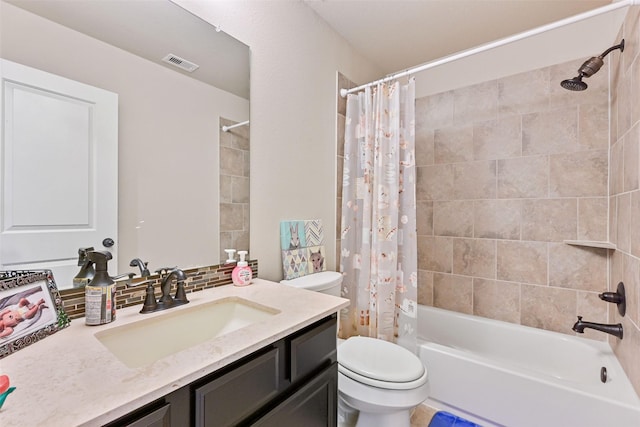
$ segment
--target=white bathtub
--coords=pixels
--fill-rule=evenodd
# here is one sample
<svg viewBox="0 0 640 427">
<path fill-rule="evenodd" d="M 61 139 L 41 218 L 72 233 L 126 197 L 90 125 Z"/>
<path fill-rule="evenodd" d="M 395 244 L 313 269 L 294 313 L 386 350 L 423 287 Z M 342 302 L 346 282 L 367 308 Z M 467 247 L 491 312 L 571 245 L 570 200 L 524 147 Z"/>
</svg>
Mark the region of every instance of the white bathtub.
<svg viewBox="0 0 640 427">
<path fill-rule="evenodd" d="M 606 343 L 424 306 L 419 306 L 418 313 L 419 356 L 429 371 L 430 396 L 426 403 L 436 408 L 448 411 L 484 426 L 533 427 L 640 427 L 640 401 L 609 345 Z M 600 371 L 603 366 L 607 368 L 607 382 L 601 383 Z"/>
</svg>

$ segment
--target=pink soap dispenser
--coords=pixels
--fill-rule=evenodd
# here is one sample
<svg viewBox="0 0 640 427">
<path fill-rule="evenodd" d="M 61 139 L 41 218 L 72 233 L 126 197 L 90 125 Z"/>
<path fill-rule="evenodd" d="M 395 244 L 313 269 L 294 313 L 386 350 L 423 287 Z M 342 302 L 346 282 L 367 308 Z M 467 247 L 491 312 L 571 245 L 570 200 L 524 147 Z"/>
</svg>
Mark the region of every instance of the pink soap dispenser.
<svg viewBox="0 0 640 427">
<path fill-rule="evenodd" d="M 252 271 L 248 264 L 245 260 L 245 256 L 247 255 L 248 251 L 237 251 L 240 258 L 232 272 L 232 281 L 235 286 L 245 286 L 250 284 L 252 279 Z"/>
</svg>

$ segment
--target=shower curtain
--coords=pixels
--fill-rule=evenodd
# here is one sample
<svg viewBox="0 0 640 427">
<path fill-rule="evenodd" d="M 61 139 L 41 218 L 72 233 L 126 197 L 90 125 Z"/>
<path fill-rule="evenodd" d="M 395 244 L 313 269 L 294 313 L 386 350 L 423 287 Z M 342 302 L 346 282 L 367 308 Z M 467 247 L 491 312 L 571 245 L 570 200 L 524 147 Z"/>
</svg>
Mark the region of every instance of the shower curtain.
<svg viewBox="0 0 640 427">
<path fill-rule="evenodd" d="M 415 159 L 415 83 L 412 78 L 406 86 L 399 83 L 380 84 L 357 94 L 348 95 L 347 102 L 341 221 L 341 258 L 340 266 L 343 277 L 342 296 L 351 300 L 351 305 L 340 313 L 340 338 L 346 338 L 356 335 L 369 336 L 397 343 L 413 351 L 416 347 L 417 285 L 417 243 L 415 189 L 416 176 Z"/>
</svg>

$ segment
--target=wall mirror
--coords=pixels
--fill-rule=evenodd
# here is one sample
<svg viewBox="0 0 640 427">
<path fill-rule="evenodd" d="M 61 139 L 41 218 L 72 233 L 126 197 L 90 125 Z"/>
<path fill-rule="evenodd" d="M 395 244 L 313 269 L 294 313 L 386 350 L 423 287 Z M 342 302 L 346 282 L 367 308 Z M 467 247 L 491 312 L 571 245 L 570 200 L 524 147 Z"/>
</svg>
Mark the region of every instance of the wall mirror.
<svg viewBox="0 0 640 427">
<path fill-rule="evenodd" d="M 185 268 L 216 264 L 225 256 L 220 253 L 220 157 L 221 125 L 249 121 L 249 47 L 168 0 L 138 1 L 94 1 L 0 0 L 0 58 L 117 94 L 117 233 L 112 251 L 117 259 L 117 268 L 109 269 L 112 274 L 135 271 L 129 264 L 132 259 L 139 258 L 148 263 L 149 270 L 177 266 Z M 59 290 L 71 287 L 70 279 L 77 271 L 77 247 L 59 254 L 49 254 L 46 261 L 12 265 L 0 259 L 1 269 L 60 267 L 60 276 L 56 275 Z M 0 237 L 0 253 L 7 254 L 17 250 Z M 102 239 L 75 246 L 91 246 L 104 251 Z M 188 68 L 193 64 L 198 66 L 193 73 L 177 67 L 177 63 Z M 60 159 L 68 158 L 72 153 L 56 150 Z M 50 182 L 58 183 L 58 173 L 54 173 Z M 74 168 L 72 163 L 62 166 L 67 171 Z M 61 246 L 54 242 L 49 249 Z"/>
</svg>

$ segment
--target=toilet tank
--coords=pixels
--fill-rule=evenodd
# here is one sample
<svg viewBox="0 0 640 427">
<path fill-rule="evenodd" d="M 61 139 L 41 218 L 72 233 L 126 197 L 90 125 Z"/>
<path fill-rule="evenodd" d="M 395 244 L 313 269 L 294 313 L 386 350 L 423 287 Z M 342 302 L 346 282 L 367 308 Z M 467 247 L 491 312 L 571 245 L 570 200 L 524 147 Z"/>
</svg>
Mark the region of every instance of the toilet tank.
<svg viewBox="0 0 640 427">
<path fill-rule="evenodd" d="M 340 297 L 342 278 L 342 274 L 338 272 L 328 271 L 321 272 L 307 275 L 301 277 L 289 280 L 282 280 L 280 283 L 298 288 L 327 294 Z"/>
</svg>

